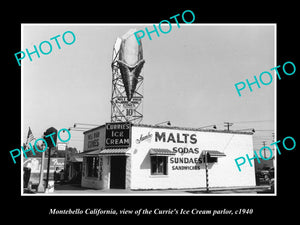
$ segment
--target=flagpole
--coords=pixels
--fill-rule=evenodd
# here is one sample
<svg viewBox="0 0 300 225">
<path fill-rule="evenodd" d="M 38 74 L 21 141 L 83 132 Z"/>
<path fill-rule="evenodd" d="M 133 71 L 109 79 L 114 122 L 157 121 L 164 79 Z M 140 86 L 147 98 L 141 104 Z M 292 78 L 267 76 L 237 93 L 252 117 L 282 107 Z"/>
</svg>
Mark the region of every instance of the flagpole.
<svg viewBox="0 0 300 225">
<path fill-rule="evenodd" d="M 30 127 L 29 125 L 28 130 L 27 136 L 26 143 L 23 142 L 23 146 L 25 153 L 28 148 L 29 150 L 29 145 L 31 142 L 32 141 L 37 139 L 34 137 L 30 128 Z M 32 151 L 33 155 L 35 155 L 34 150 L 33 151 L 34 146 L 30 145 L 32 146 L 30 147 Z M 23 169 L 24 169 L 22 166 L 22 170 L 24 173 Z M 26 153 L 26 157 L 27 159 L 27 155 Z"/>
</svg>

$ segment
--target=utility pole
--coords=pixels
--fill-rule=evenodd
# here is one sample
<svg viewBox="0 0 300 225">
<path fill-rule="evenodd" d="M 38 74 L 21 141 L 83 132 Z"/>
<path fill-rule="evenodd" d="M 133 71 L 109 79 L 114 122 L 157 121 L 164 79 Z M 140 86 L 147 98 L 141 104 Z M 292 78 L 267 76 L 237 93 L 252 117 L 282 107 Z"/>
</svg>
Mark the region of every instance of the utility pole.
<svg viewBox="0 0 300 225">
<path fill-rule="evenodd" d="M 266 141 L 263 141 L 264 151 L 264 158 L 266 158 L 265 147 Z"/>
<path fill-rule="evenodd" d="M 51 155 L 50 157 L 51 151 L 51 147 L 48 147 L 48 155 L 47 168 L 46 179 L 46 183 L 45 188 L 48 189 L 49 189 L 48 185 L 49 181 L 49 177 L 50 165 L 50 161 Z"/>
<path fill-rule="evenodd" d="M 41 158 L 41 162 L 40 166 L 41 165 L 39 178 L 39 182 L 37 190 L 38 193 L 44 193 L 45 191 L 44 184 L 43 184 L 44 168 L 45 150 L 44 152 L 43 150 Z M 42 146 L 44 146 L 43 144 Z"/>
<path fill-rule="evenodd" d="M 224 126 L 227 127 L 228 132 L 229 131 L 229 127 L 233 125 L 233 123 L 228 122 L 224 122 Z"/>
<path fill-rule="evenodd" d="M 276 164 L 274 163 L 275 159 L 275 155 L 274 153 L 273 155 L 273 160 L 272 164 L 274 169 L 276 168 Z M 272 132 L 272 142 L 275 142 L 275 134 L 276 133 Z M 275 145 L 273 150 L 275 154 L 276 149 L 275 150 Z"/>
</svg>

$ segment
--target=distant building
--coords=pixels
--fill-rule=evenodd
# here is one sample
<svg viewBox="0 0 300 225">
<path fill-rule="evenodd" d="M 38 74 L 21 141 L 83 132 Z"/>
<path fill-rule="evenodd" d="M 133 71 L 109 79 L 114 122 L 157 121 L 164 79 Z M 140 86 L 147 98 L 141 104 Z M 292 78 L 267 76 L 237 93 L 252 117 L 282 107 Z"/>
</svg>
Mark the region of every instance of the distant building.
<svg viewBox="0 0 300 225">
<path fill-rule="evenodd" d="M 79 184 L 81 183 L 82 165 L 83 159 L 83 155 L 79 153 L 74 153 L 70 151 L 68 151 L 66 152 L 65 165 L 65 178 L 67 182 Z"/>
<path fill-rule="evenodd" d="M 41 158 L 39 157 L 28 157 L 26 160 L 24 156 L 23 167 L 25 167 L 30 168 L 31 174 L 30 172 L 30 177 L 29 182 L 30 182 L 34 185 L 38 184 L 39 182 L 39 178 L 41 166 Z M 59 171 L 64 169 L 64 163 L 65 159 L 62 157 L 51 157 L 50 160 L 50 166 L 49 175 L 49 179 L 52 180 L 54 179 L 54 171 L 57 170 Z M 44 178 L 46 178 L 48 161 L 48 157 L 45 157 L 44 162 Z"/>
<path fill-rule="evenodd" d="M 274 162 L 275 158 L 273 156 L 272 158 L 268 160 L 264 160 L 260 158 L 260 162 L 259 164 L 257 160 L 255 160 L 255 170 L 257 171 L 268 168 L 273 168 L 274 166 Z"/>
</svg>

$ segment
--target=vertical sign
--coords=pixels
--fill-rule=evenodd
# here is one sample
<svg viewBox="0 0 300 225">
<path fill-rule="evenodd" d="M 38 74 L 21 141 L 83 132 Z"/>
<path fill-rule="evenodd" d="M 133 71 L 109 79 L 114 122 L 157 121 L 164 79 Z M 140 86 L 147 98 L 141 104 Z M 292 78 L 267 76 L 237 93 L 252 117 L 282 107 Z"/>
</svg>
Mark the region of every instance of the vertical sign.
<svg viewBox="0 0 300 225">
<path fill-rule="evenodd" d="M 131 138 L 130 134 L 131 128 L 131 123 L 127 122 L 124 122 L 120 123 L 106 123 L 106 131 L 105 144 L 105 148 L 127 148 L 131 146 Z"/>
<path fill-rule="evenodd" d="M 89 132 L 87 135 L 86 133 L 87 137 L 87 150 L 93 149 L 99 147 L 100 141 L 100 131 L 98 130 L 94 130 L 96 131 Z"/>
</svg>

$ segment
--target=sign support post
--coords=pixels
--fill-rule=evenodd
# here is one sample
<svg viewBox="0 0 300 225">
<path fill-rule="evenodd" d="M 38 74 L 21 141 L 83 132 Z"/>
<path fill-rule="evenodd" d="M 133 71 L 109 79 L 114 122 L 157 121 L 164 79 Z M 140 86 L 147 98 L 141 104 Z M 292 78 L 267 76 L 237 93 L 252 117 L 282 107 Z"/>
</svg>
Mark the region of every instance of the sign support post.
<svg viewBox="0 0 300 225">
<path fill-rule="evenodd" d="M 208 172 L 208 167 L 207 158 L 207 154 L 208 154 L 206 150 L 205 152 L 205 163 L 206 177 L 206 191 L 209 192 L 209 187 Z"/>
<path fill-rule="evenodd" d="M 44 193 L 45 191 L 43 183 L 44 167 L 45 151 L 42 152 L 41 161 L 41 166 L 40 171 L 39 182 L 37 190 L 38 193 Z"/>
<path fill-rule="evenodd" d="M 50 159 L 51 147 L 49 147 L 48 150 L 48 157 L 47 168 L 46 181 L 46 185 L 45 186 L 47 190 L 48 188 L 49 177 L 50 165 Z"/>
</svg>

